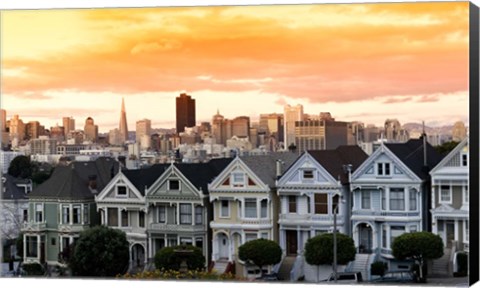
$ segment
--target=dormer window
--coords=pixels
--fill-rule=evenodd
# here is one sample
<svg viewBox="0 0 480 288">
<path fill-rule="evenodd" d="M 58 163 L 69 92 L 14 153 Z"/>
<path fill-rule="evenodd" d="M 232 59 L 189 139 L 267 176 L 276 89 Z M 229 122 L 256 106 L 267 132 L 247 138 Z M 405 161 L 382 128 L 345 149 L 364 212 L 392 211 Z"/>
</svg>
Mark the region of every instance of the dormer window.
<svg viewBox="0 0 480 288">
<path fill-rule="evenodd" d="M 233 187 L 244 187 L 245 183 L 245 174 L 243 173 L 232 173 L 232 183 Z"/>
<path fill-rule="evenodd" d="M 306 180 L 313 180 L 314 178 L 314 171 L 310 169 L 308 170 L 303 170 L 303 179 Z"/>
<path fill-rule="evenodd" d="M 116 188 L 117 197 L 127 197 L 127 187 L 122 185 L 118 185 Z"/>
<path fill-rule="evenodd" d="M 386 163 L 380 162 L 381 163 L 377 163 L 377 175 L 380 176 L 390 176 L 391 174 L 390 163 Z"/>
<path fill-rule="evenodd" d="M 180 189 L 180 184 L 179 180 L 169 180 L 168 185 L 169 186 L 168 189 L 169 190 L 179 191 Z"/>
</svg>

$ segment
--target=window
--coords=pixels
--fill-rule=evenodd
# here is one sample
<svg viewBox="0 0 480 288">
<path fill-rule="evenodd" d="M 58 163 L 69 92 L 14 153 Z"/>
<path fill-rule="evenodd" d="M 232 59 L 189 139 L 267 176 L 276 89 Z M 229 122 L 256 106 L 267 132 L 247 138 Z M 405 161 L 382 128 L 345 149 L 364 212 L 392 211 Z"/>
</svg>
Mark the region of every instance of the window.
<svg viewBox="0 0 480 288">
<path fill-rule="evenodd" d="M 220 217 L 229 217 L 229 201 L 227 200 L 222 200 L 221 202 L 221 206 Z"/>
<path fill-rule="evenodd" d="M 441 185 L 440 188 L 440 202 L 450 203 L 451 201 L 451 191 L 450 186 L 446 185 Z"/>
<path fill-rule="evenodd" d="M 391 229 L 390 234 L 391 237 L 390 242 L 390 246 L 391 248 L 393 243 L 395 239 L 395 238 L 401 235 L 405 232 L 405 226 L 391 226 L 390 231 Z"/>
<path fill-rule="evenodd" d="M 128 217 L 129 215 L 128 211 L 124 210 L 122 210 L 121 213 L 121 223 L 122 227 L 125 227 L 129 226 L 129 221 Z"/>
<path fill-rule="evenodd" d="M 262 232 L 260 236 L 260 238 L 265 239 L 269 240 L 268 239 L 268 232 Z"/>
<path fill-rule="evenodd" d="M 314 171 L 312 170 L 303 170 L 303 179 L 306 180 L 313 180 L 314 178 Z"/>
<path fill-rule="evenodd" d="M 171 247 L 177 246 L 177 239 L 176 235 L 170 235 L 172 236 L 168 236 L 167 242 L 168 240 L 168 246 Z"/>
<path fill-rule="evenodd" d="M 332 197 L 332 213 L 335 213 L 335 209 L 337 209 L 339 208 L 337 208 L 339 199 L 340 196 L 338 195 L 336 195 Z M 337 214 L 340 212 L 337 210 Z"/>
<path fill-rule="evenodd" d="M 377 175 L 382 176 L 387 176 L 391 175 L 390 163 L 377 163 Z"/>
<path fill-rule="evenodd" d="M 162 205 L 158 207 L 158 222 L 161 223 L 166 223 L 166 206 Z"/>
<path fill-rule="evenodd" d="M 257 202 L 255 198 L 248 198 L 246 199 L 245 200 L 245 217 L 248 218 L 257 218 Z"/>
<path fill-rule="evenodd" d="M 296 213 L 297 211 L 297 207 L 296 198 L 298 197 L 291 195 L 289 196 L 288 197 L 288 212 L 291 213 Z"/>
<path fill-rule="evenodd" d="M 39 203 L 36 203 L 35 206 L 35 220 L 38 224 L 39 223 L 43 222 L 43 204 Z"/>
<path fill-rule="evenodd" d="M 416 192 L 414 190 L 410 190 L 409 193 L 409 210 L 411 211 L 415 211 L 417 208 L 417 201 Z"/>
<path fill-rule="evenodd" d="M 464 198 L 463 198 L 465 203 L 469 203 L 469 186 L 467 185 L 468 186 L 463 186 L 463 190 Z"/>
<path fill-rule="evenodd" d="M 463 154 L 461 155 L 462 159 L 462 166 L 466 167 L 467 165 L 468 167 L 468 156 L 467 154 Z"/>
<path fill-rule="evenodd" d="M 89 206 L 88 204 L 84 204 L 83 209 L 84 207 L 84 211 L 83 222 L 85 224 L 89 224 L 90 217 L 89 216 Z"/>
<path fill-rule="evenodd" d="M 145 227 L 145 212 L 141 211 L 138 212 L 139 214 L 138 213 L 139 217 L 139 227 L 143 227 L 141 228 Z"/>
<path fill-rule="evenodd" d="M 70 222 L 70 209 L 69 205 L 62 205 L 62 224 L 69 224 Z"/>
<path fill-rule="evenodd" d="M 81 205 L 74 205 L 73 208 L 73 224 L 80 224 L 81 222 Z"/>
<path fill-rule="evenodd" d="M 260 209 L 261 214 L 260 216 L 261 218 L 265 218 L 269 217 L 267 215 L 267 199 L 263 199 L 263 201 L 262 199 L 260 203 L 261 205 L 261 211 Z"/>
<path fill-rule="evenodd" d="M 370 209 L 371 207 L 371 200 L 370 195 L 371 195 L 370 191 L 362 190 L 361 193 L 361 209 Z"/>
<path fill-rule="evenodd" d="M 169 180 L 168 185 L 169 183 L 168 188 L 170 190 L 179 191 L 180 189 L 180 184 L 179 180 Z"/>
<path fill-rule="evenodd" d="M 195 209 L 195 224 L 199 225 L 203 224 L 203 207 L 201 206 L 196 206 Z"/>
<path fill-rule="evenodd" d="M 182 237 L 180 237 L 180 244 L 190 245 L 194 245 L 193 244 L 192 238 Z"/>
<path fill-rule="evenodd" d="M 403 211 L 405 210 L 405 196 L 404 189 L 402 188 L 390 188 L 390 210 Z"/>
<path fill-rule="evenodd" d="M 195 246 L 199 248 L 203 251 L 203 239 L 204 238 L 198 237 L 196 238 L 195 239 Z"/>
<path fill-rule="evenodd" d="M 38 241 L 37 236 L 26 236 L 27 248 L 26 246 L 27 250 L 26 253 L 27 257 L 34 257 L 34 258 L 38 257 Z"/>
<path fill-rule="evenodd" d="M 328 205 L 327 194 L 315 194 L 314 198 L 315 202 L 314 204 L 315 210 L 315 214 L 328 214 Z"/>
<path fill-rule="evenodd" d="M 28 222 L 28 209 L 23 209 L 23 222 Z"/>
<path fill-rule="evenodd" d="M 383 248 L 387 248 L 387 226 L 385 225 L 383 225 L 382 232 L 382 246 Z"/>
<path fill-rule="evenodd" d="M 108 217 L 108 226 L 118 226 L 118 212 L 117 208 L 109 208 L 107 209 Z"/>
<path fill-rule="evenodd" d="M 245 243 L 253 240 L 257 239 L 257 233 L 245 233 Z"/>
<path fill-rule="evenodd" d="M 385 210 L 386 210 L 386 192 L 383 188 L 381 191 L 382 203 L 381 202 L 382 208 L 380 209 Z"/>
<path fill-rule="evenodd" d="M 410 233 L 418 232 L 417 231 L 417 226 L 416 225 L 412 225 L 409 227 Z"/>
<path fill-rule="evenodd" d="M 120 197 L 127 197 L 127 187 L 125 186 L 119 186 L 121 185 L 117 186 L 117 196 Z"/>
<path fill-rule="evenodd" d="M 233 187 L 243 187 L 245 184 L 245 174 L 243 173 L 232 173 L 232 183 Z"/>
<path fill-rule="evenodd" d="M 53 237 L 51 239 L 51 245 L 54 246 L 56 245 L 56 239 L 57 238 Z"/>
<path fill-rule="evenodd" d="M 180 224 L 192 224 L 192 205 L 190 204 L 180 204 Z"/>
</svg>

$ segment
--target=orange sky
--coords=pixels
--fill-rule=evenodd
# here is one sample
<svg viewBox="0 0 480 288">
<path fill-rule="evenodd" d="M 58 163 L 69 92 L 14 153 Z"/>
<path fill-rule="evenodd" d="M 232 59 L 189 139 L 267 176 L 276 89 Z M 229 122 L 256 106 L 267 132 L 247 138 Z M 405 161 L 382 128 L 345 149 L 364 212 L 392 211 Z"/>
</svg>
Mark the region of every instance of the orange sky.
<svg viewBox="0 0 480 288">
<path fill-rule="evenodd" d="M 77 128 L 83 128 L 85 118 L 92 116 L 103 133 L 118 126 L 121 97 L 125 97 L 129 129 L 134 130 L 135 121 L 145 118 L 151 119 L 154 127 L 174 127 L 175 96 L 184 90 L 197 101 L 197 121 L 209 121 L 218 108 L 223 115 L 230 118 L 243 115 L 255 118 L 261 113 L 282 112 L 284 104 L 303 104 L 305 112 L 313 114 L 328 110 L 337 120 L 352 121 L 357 120 L 380 125 L 388 118 L 398 118 L 401 123 L 426 120 L 427 125 L 450 124 L 458 120 L 468 121 L 468 2 L 456 3 L 351 4 L 177 8 L 97 9 L 69 10 L 3 11 L 1 15 L 1 105 L 8 115 L 19 114 L 24 121 L 39 120 L 48 127 L 61 122 L 61 116 L 76 117 Z"/>
</svg>

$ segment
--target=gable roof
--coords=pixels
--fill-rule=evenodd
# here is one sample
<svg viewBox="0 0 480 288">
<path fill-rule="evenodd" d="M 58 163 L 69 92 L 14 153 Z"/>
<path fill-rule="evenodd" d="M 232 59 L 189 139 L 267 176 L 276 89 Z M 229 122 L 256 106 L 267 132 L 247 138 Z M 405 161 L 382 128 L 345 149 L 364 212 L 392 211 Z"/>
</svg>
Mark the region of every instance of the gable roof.
<svg viewBox="0 0 480 288">
<path fill-rule="evenodd" d="M 172 164 L 156 164 L 148 168 L 136 170 L 127 170 L 121 171 L 127 178 L 137 189 L 141 194 L 143 196 L 145 196 L 145 187 L 150 187 L 168 168 Z"/>
<path fill-rule="evenodd" d="M 277 160 L 282 161 L 282 171 L 286 172 L 290 166 L 294 163 L 298 156 L 296 153 L 288 152 L 273 152 L 266 155 L 262 155 L 242 156 L 240 158 L 263 182 L 271 188 L 275 186 L 275 181 L 277 180 L 276 167 Z"/>
<path fill-rule="evenodd" d="M 427 167 L 424 167 L 424 152 L 423 139 L 422 138 L 418 139 L 411 139 L 404 143 L 391 143 L 383 144 L 394 154 L 413 172 L 420 178 L 426 180 L 429 175 L 429 171 L 439 163 L 443 159 L 442 155 L 437 152 L 428 142 L 426 142 L 427 158 Z"/>
<path fill-rule="evenodd" d="M 351 172 L 355 171 L 368 157 L 368 156 L 359 146 L 355 145 L 344 145 L 340 146 L 333 150 L 310 150 L 305 153 L 308 153 L 337 180 L 340 176 L 340 182 L 344 184 L 349 182 L 348 175 L 344 170 L 343 165 L 351 164 L 352 166 Z"/>
<path fill-rule="evenodd" d="M 4 189 L 0 193 L 0 199 L 5 200 L 24 200 L 28 199 L 27 194 L 26 194 L 24 189 L 20 187 L 17 186 L 17 182 L 19 184 L 26 184 L 30 180 L 24 179 L 19 179 L 12 176 L 8 174 L 3 174 L 2 177 L 6 179 L 4 183 L 2 183 Z"/>
<path fill-rule="evenodd" d="M 469 138 L 468 136 L 462 140 L 454 149 L 447 154 L 445 156 L 430 172 L 430 174 L 432 174 L 448 164 L 452 158 L 456 156 L 464 147 L 469 145 Z M 468 170 L 468 167 L 463 167 L 467 170 Z"/>
<path fill-rule="evenodd" d="M 94 161 L 82 162 L 73 162 L 66 166 L 57 166 L 54 170 L 50 178 L 36 188 L 29 194 L 29 198 L 43 198 L 71 200 L 79 200 L 94 199 L 94 193 L 103 189 L 114 175 L 114 171 L 118 170 L 119 165 L 113 158 L 101 157 Z M 96 191 L 89 188 L 89 177 L 96 177 Z"/>
</svg>

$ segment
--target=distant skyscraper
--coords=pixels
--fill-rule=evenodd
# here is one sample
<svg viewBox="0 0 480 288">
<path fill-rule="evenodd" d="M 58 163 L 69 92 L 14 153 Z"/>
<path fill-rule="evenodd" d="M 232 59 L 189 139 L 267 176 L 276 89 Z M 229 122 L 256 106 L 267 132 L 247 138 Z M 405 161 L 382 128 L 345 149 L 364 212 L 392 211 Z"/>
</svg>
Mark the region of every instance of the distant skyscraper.
<svg viewBox="0 0 480 288">
<path fill-rule="evenodd" d="M 297 151 L 301 153 L 307 150 L 318 150 L 335 149 L 339 146 L 348 144 L 349 123 L 336 121 L 314 120 L 307 120 L 303 121 L 299 121 L 295 122 L 295 132 Z"/>
<path fill-rule="evenodd" d="M 461 121 L 459 121 L 455 123 L 452 130 L 452 140 L 455 141 L 460 142 L 465 138 L 467 134 L 467 130 L 463 122 Z"/>
<path fill-rule="evenodd" d="M 225 130 L 224 116 L 221 115 L 217 109 L 217 114 L 213 116 L 212 121 L 212 136 L 215 140 L 216 145 L 217 144 L 225 144 L 226 141 Z"/>
<path fill-rule="evenodd" d="M 39 137 L 40 135 L 44 135 L 45 131 L 45 130 L 44 126 L 40 125 L 41 124 L 37 121 L 31 121 L 26 124 L 26 135 L 28 139 L 35 139 Z"/>
<path fill-rule="evenodd" d="M 239 116 L 241 117 L 237 117 L 232 120 L 232 136 L 243 137 L 247 137 L 249 136 L 250 124 L 250 118 L 246 116 Z"/>
<path fill-rule="evenodd" d="M 120 132 L 118 128 L 116 128 L 109 131 L 109 144 L 115 146 L 119 146 L 124 144 L 125 143 L 121 141 L 121 137 Z"/>
<path fill-rule="evenodd" d="M 139 143 L 140 143 L 143 136 L 148 136 L 150 139 L 151 133 L 151 120 L 147 119 L 143 119 L 136 122 L 136 142 Z"/>
<path fill-rule="evenodd" d="M 303 121 L 303 106 L 299 104 L 295 106 L 286 105 L 284 108 L 284 140 L 285 149 L 288 149 L 288 145 L 295 144 L 295 122 L 298 121 Z"/>
<path fill-rule="evenodd" d="M 98 126 L 94 124 L 94 120 L 90 117 L 88 117 L 85 122 L 84 131 L 85 136 L 85 140 L 89 141 L 96 142 L 98 138 Z"/>
<path fill-rule="evenodd" d="M 185 131 L 185 127 L 191 127 L 195 126 L 196 122 L 195 107 L 195 99 L 193 99 L 188 95 L 182 92 L 179 97 L 176 98 L 176 130 L 177 134 Z"/>
<path fill-rule="evenodd" d="M 65 139 L 67 139 L 67 136 L 69 132 L 75 130 L 75 121 L 73 117 L 64 117 L 62 118 L 64 130 L 65 135 Z"/>
<path fill-rule="evenodd" d="M 122 102 L 120 119 L 119 128 L 120 136 L 120 140 L 123 144 L 124 143 L 128 140 L 128 130 L 127 123 L 125 106 L 124 102 L 124 98 L 122 98 Z"/>
<path fill-rule="evenodd" d="M 12 140 L 15 138 L 19 141 L 24 140 L 24 139 L 26 135 L 26 128 L 24 123 L 23 122 L 19 117 L 19 115 L 14 115 L 12 119 L 10 119 L 9 131 L 10 135 L 10 139 Z"/>
<path fill-rule="evenodd" d="M 5 132 L 6 130 L 6 110 L 2 109 L 0 109 L 0 126 L 1 132 Z"/>
<path fill-rule="evenodd" d="M 388 141 L 396 141 L 399 135 L 401 128 L 400 122 L 396 119 L 388 119 L 385 121 L 384 130 L 384 138 Z"/>
</svg>

